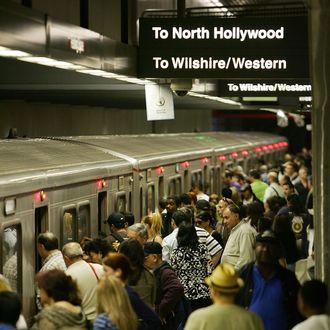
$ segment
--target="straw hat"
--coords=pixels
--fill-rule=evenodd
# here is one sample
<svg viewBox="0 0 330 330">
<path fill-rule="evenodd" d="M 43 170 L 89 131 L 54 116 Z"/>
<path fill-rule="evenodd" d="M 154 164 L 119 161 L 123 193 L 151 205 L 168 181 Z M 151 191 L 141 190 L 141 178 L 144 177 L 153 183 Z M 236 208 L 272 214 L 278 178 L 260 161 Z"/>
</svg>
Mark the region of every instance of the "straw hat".
<svg viewBox="0 0 330 330">
<path fill-rule="evenodd" d="M 225 293 L 237 293 L 244 284 L 243 279 L 239 278 L 233 266 L 227 263 L 223 263 L 218 265 L 211 275 L 205 279 L 207 285 L 214 288 L 218 291 Z"/>
</svg>

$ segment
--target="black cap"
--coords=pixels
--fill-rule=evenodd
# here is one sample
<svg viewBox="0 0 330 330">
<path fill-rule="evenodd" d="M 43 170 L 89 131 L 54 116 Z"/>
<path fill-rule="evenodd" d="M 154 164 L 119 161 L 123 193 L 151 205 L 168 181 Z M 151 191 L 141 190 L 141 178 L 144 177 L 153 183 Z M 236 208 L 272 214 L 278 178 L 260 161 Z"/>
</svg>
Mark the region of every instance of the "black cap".
<svg viewBox="0 0 330 330">
<path fill-rule="evenodd" d="M 119 213 L 113 213 L 108 217 L 107 221 L 110 226 L 112 223 L 115 227 L 119 228 L 123 228 L 125 224 L 125 219 L 123 214 Z"/>
<path fill-rule="evenodd" d="M 195 207 L 196 207 L 196 209 L 205 211 L 209 211 L 210 209 L 210 204 L 207 200 L 203 199 L 199 199 L 201 200 L 198 200 Z"/>
<path fill-rule="evenodd" d="M 279 244 L 279 240 L 275 233 L 271 230 L 267 230 L 262 233 L 256 236 L 256 242 L 266 242 Z"/>
<path fill-rule="evenodd" d="M 162 253 L 162 246 L 157 242 L 146 242 L 144 245 L 144 255 L 155 254 L 161 255 Z"/>
</svg>

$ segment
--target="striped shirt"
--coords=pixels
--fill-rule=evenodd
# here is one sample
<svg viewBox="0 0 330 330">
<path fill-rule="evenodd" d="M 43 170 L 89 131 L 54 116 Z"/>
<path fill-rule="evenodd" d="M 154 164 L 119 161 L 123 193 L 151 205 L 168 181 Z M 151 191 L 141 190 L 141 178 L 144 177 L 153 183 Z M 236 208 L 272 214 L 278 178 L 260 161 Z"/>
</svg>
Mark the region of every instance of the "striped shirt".
<svg viewBox="0 0 330 330">
<path fill-rule="evenodd" d="M 219 253 L 221 252 L 222 248 L 218 241 L 213 238 L 207 231 L 201 228 L 197 227 L 195 227 L 198 238 L 200 243 L 205 244 L 211 257 L 213 257 Z M 162 254 L 163 260 L 169 262 L 170 264 L 170 260 L 173 250 L 177 248 L 177 236 L 178 228 L 176 228 L 170 235 L 166 236 L 163 240 L 163 249 Z"/>
<path fill-rule="evenodd" d="M 118 330 L 118 328 L 112 321 L 107 314 L 103 313 L 98 315 L 93 325 L 93 330 Z"/>
</svg>

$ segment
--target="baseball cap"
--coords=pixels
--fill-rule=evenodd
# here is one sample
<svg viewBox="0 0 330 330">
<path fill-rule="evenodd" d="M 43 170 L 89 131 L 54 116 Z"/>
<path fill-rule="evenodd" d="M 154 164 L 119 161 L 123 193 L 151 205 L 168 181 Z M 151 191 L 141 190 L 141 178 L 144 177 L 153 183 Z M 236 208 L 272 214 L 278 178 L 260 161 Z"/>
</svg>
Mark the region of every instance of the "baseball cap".
<svg viewBox="0 0 330 330">
<path fill-rule="evenodd" d="M 262 233 L 256 236 L 256 242 L 264 242 L 275 243 L 279 243 L 279 240 L 275 233 L 271 230 L 267 230 Z"/>
<path fill-rule="evenodd" d="M 201 200 L 198 200 L 195 207 L 197 208 L 195 209 L 206 211 L 210 210 L 210 204 L 207 200 L 203 199 L 199 199 Z"/>
<path fill-rule="evenodd" d="M 162 254 L 162 246 L 157 242 L 146 242 L 144 245 L 144 255 L 155 254 Z"/>
<path fill-rule="evenodd" d="M 122 228 L 124 227 L 125 221 L 124 215 L 120 213 L 115 213 L 117 212 L 113 213 L 108 217 L 107 221 L 109 225 L 113 224 L 115 227 Z"/>
</svg>

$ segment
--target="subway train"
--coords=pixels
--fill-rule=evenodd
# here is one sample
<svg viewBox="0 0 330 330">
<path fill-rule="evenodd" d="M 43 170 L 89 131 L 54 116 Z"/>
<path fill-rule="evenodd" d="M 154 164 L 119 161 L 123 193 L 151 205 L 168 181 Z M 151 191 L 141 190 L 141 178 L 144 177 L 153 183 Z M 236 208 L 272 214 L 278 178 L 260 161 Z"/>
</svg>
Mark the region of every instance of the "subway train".
<svg viewBox="0 0 330 330">
<path fill-rule="evenodd" d="M 38 234 L 47 230 L 55 233 L 59 239 L 60 246 L 71 241 L 78 241 L 84 236 L 96 237 L 99 231 L 107 231 L 104 221 L 113 211 L 132 211 L 137 221 L 150 210 L 156 210 L 160 197 L 188 192 L 193 182 L 202 182 L 209 192 L 219 193 L 221 189 L 221 174 L 224 168 L 239 165 L 246 171 L 255 166 L 259 158 L 263 157 L 266 162 L 275 162 L 283 157 L 289 144 L 284 137 L 265 133 L 247 132 L 209 132 L 202 133 L 161 134 L 110 136 L 92 136 L 23 138 L 0 140 L 0 199 L 1 211 L 0 215 L 2 252 L 0 256 L 1 270 L 9 280 L 14 289 L 21 295 L 23 304 L 23 314 L 28 318 L 35 313 L 35 298 L 34 275 L 41 267 L 41 261 L 38 255 L 36 241 Z"/>
</svg>

